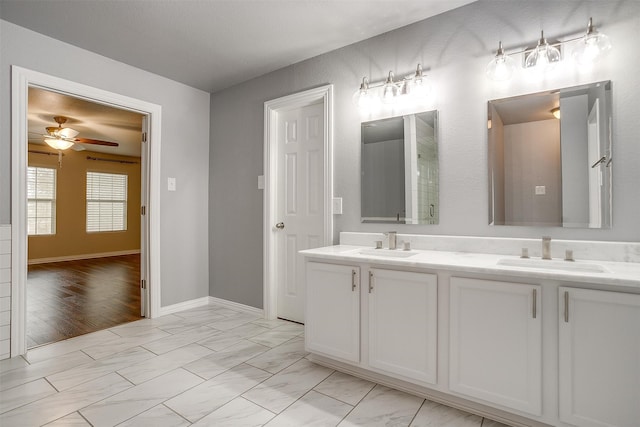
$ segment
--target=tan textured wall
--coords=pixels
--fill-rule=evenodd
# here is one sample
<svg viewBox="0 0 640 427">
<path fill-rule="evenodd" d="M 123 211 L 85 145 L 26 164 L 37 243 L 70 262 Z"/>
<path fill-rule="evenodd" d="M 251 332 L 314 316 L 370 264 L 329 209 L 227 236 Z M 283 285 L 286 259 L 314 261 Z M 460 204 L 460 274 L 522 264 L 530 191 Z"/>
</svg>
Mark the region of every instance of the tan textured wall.
<svg viewBox="0 0 640 427">
<path fill-rule="evenodd" d="M 58 168 L 58 155 L 46 155 L 29 152 L 28 166 L 52 167 L 57 169 L 56 234 L 49 236 L 28 236 L 28 261 L 52 258 L 69 257 L 124 251 L 140 250 L 140 221 L 141 167 L 139 158 L 128 157 L 82 151 L 65 150 L 61 168 Z M 86 171 L 128 174 L 127 231 L 119 232 L 86 233 Z M 87 160 L 87 156 L 133 161 L 137 164 L 125 164 L 110 162 Z M 47 146 L 41 145 L 29 144 L 29 150 L 56 152 Z"/>
</svg>

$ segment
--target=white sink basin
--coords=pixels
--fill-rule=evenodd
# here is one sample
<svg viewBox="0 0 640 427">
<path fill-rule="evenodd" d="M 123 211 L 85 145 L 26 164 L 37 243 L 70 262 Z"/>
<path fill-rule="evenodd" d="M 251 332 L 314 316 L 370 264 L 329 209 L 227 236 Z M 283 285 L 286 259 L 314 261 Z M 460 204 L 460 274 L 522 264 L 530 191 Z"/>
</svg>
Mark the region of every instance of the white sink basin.
<svg viewBox="0 0 640 427">
<path fill-rule="evenodd" d="M 578 261 L 548 260 L 523 258 L 503 258 L 498 260 L 497 265 L 529 268 L 543 270 L 555 270 L 588 273 L 602 273 L 607 272 L 607 269 L 598 264 Z"/>
<path fill-rule="evenodd" d="M 375 256 L 393 258 L 406 258 L 419 254 L 415 251 L 406 251 L 399 249 L 394 250 L 386 249 L 372 249 L 362 249 L 357 251 L 358 254 L 370 256 Z"/>
</svg>

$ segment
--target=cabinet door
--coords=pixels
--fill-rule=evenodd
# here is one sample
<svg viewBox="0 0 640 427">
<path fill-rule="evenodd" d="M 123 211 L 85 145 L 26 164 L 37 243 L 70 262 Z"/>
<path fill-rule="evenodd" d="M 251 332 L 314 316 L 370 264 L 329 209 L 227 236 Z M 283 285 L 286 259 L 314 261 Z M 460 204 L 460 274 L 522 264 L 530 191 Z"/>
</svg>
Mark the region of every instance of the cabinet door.
<svg viewBox="0 0 640 427">
<path fill-rule="evenodd" d="M 535 415 L 541 415 L 541 352 L 542 348 L 541 333 L 540 286 L 463 278 L 452 278 L 450 289 L 450 389 L 455 392 Z"/>
<path fill-rule="evenodd" d="M 369 365 L 374 368 L 401 375 L 413 380 L 435 384 L 437 379 L 437 275 L 377 269 L 370 269 L 369 274 L 369 298 L 368 302 L 369 324 Z"/>
<path fill-rule="evenodd" d="M 360 271 L 358 267 L 312 262 L 307 262 L 307 294 L 305 328 L 306 347 L 308 351 L 315 352 L 353 362 L 360 362 L 360 324 L 359 320 L 360 314 L 359 291 L 360 285 Z"/>
<path fill-rule="evenodd" d="M 600 426 L 637 427 L 640 423 L 640 295 L 560 287 L 559 292 L 560 309 L 559 330 L 559 368 L 560 420 L 579 426 Z"/>
</svg>

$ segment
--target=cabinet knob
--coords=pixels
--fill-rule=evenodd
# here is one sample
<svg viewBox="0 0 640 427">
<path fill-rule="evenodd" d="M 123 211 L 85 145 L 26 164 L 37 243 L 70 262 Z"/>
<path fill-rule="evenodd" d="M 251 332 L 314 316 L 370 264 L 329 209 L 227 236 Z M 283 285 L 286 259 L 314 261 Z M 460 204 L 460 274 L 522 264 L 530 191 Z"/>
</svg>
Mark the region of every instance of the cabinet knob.
<svg viewBox="0 0 640 427">
<path fill-rule="evenodd" d="M 275 225 L 275 227 L 278 229 L 284 229 L 285 226 L 283 222 L 280 222 Z"/>
</svg>

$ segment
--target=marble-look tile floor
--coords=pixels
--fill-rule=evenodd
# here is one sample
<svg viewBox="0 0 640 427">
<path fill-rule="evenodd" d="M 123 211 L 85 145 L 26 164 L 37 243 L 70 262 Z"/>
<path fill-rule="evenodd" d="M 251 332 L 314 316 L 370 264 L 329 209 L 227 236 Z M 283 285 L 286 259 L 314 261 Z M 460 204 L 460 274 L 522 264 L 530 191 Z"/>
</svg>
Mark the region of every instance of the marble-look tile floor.
<svg viewBox="0 0 640 427">
<path fill-rule="evenodd" d="M 0 361 L 0 423 L 3 427 L 52 426 L 146 426 L 154 427 L 205 426 L 244 427 L 257 426 L 282 427 L 323 426 L 499 427 L 504 425 L 326 368 L 308 361 L 304 349 L 303 326 L 281 320 L 267 321 L 255 315 L 214 304 L 153 319 L 146 319 L 32 349 L 26 356 Z"/>
</svg>

